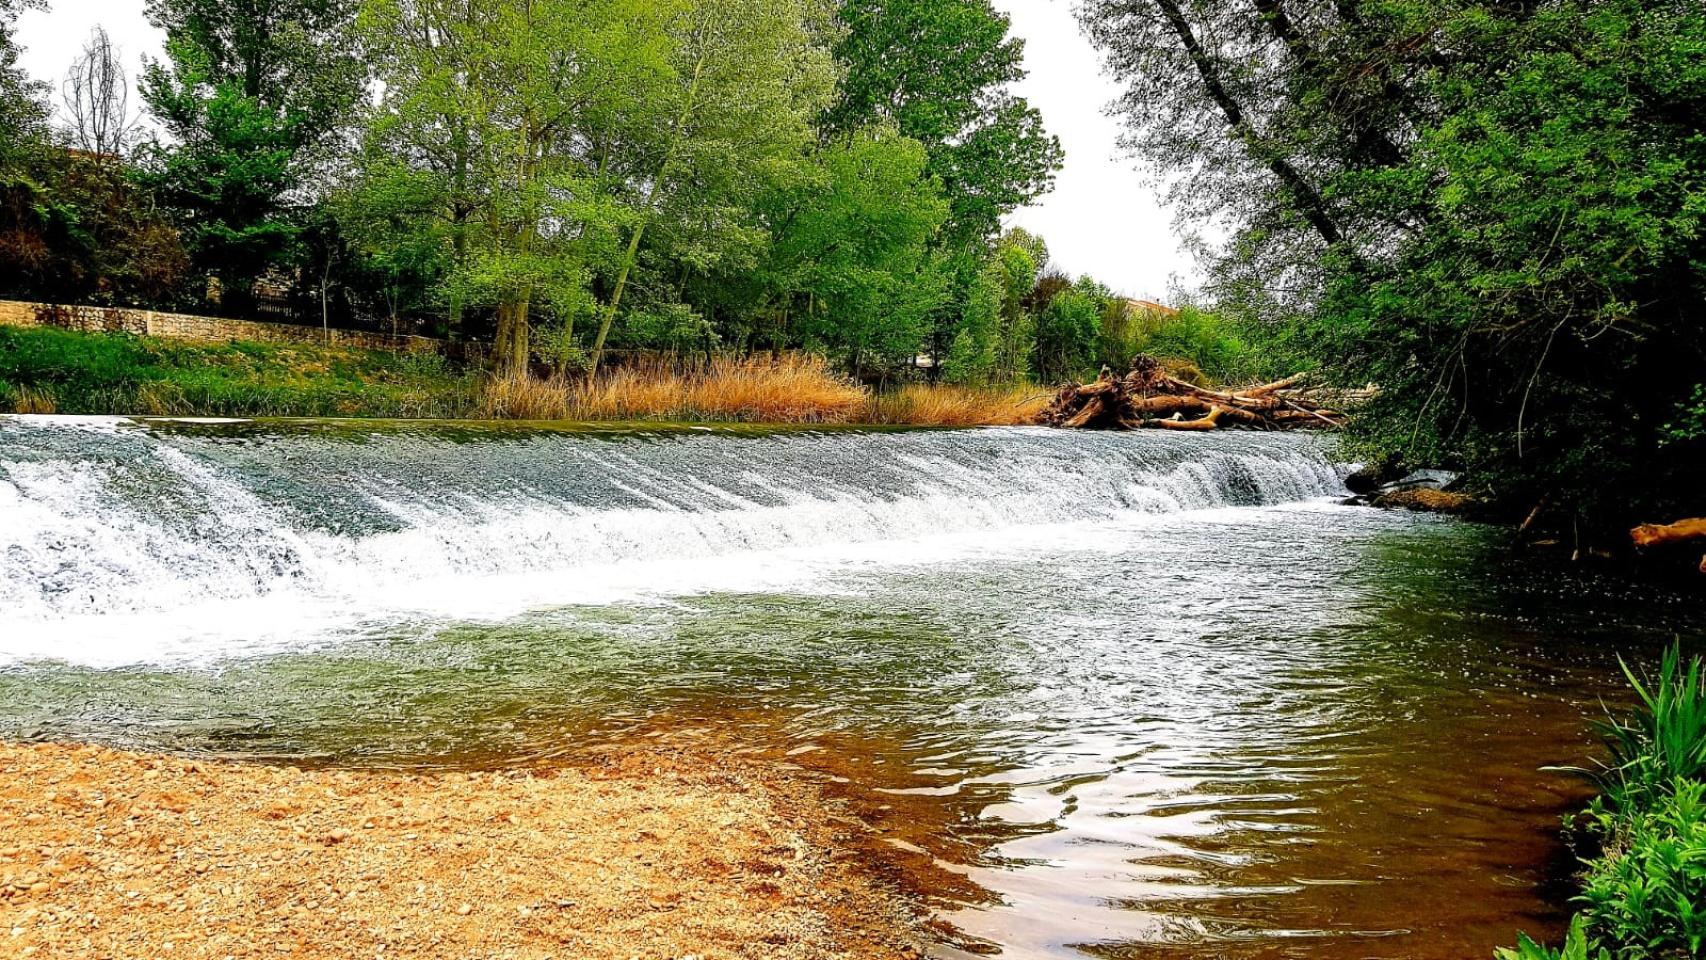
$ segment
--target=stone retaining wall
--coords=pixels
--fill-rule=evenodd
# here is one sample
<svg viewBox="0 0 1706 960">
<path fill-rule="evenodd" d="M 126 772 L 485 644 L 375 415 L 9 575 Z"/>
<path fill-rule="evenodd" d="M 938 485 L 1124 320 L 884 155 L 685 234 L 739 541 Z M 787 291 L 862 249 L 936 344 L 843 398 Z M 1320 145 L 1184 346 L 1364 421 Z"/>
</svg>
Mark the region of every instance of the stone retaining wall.
<svg viewBox="0 0 1706 960">
<path fill-rule="evenodd" d="M 45 304 L 0 300 L 0 326 L 49 327 L 90 332 L 116 332 L 218 344 L 235 340 L 280 343 L 307 343 L 411 353 L 449 353 L 446 342 L 431 338 L 335 329 L 325 331 L 317 327 L 207 317 L 128 308 Z"/>
</svg>

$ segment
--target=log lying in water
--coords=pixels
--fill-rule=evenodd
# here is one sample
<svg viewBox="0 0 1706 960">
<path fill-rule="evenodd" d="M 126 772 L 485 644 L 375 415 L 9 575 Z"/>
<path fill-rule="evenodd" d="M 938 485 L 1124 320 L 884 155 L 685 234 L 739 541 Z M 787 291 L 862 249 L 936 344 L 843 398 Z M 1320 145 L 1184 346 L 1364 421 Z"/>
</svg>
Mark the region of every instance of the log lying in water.
<svg viewBox="0 0 1706 960">
<path fill-rule="evenodd" d="M 1156 359 L 1142 354 L 1134 359 L 1130 372 L 1118 378 L 1106 366 L 1096 382 L 1064 386 L 1040 419 L 1044 424 L 1069 429 L 1127 429 L 1150 428 L 1197 431 L 1236 426 L 1258 429 L 1335 428 L 1342 424 L 1344 415 L 1332 407 L 1369 397 L 1370 391 L 1331 391 L 1308 387 L 1309 374 L 1302 373 L 1269 383 L 1233 391 L 1209 390 L 1171 376 Z"/>
<path fill-rule="evenodd" d="M 1667 524 L 1644 524 L 1631 529 L 1631 537 L 1635 547 L 1643 549 L 1668 546 L 1706 538 L 1706 518 L 1690 518 Z M 1702 556 L 1699 568 L 1700 572 L 1706 575 L 1706 556 Z"/>
<path fill-rule="evenodd" d="M 1635 527 L 1630 533 L 1635 546 L 1645 548 L 1700 538 L 1706 538 L 1706 518 L 1684 519 L 1668 525 L 1647 524 Z"/>
</svg>

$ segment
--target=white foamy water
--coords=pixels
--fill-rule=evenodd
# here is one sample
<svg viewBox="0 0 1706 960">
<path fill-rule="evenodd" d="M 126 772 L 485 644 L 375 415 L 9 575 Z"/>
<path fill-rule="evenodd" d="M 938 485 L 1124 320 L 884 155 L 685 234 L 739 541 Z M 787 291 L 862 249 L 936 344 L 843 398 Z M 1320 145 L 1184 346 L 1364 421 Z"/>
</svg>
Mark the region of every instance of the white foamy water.
<svg viewBox="0 0 1706 960">
<path fill-rule="evenodd" d="M 649 603 L 705 591 L 808 591 L 827 574 L 854 565 L 917 564 L 1094 538 L 1096 524 L 1199 510 L 1291 503 L 1337 493 L 1341 476 L 1314 439 L 1292 435 L 1081 434 L 1038 430 L 572 433 L 442 427 L 354 428 L 348 425 L 146 424 L 111 418 L 0 418 L 0 664 L 47 660 L 105 666 L 158 661 L 201 660 L 334 643 L 414 619 L 502 619 L 534 608 L 578 604 Z"/>
</svg>

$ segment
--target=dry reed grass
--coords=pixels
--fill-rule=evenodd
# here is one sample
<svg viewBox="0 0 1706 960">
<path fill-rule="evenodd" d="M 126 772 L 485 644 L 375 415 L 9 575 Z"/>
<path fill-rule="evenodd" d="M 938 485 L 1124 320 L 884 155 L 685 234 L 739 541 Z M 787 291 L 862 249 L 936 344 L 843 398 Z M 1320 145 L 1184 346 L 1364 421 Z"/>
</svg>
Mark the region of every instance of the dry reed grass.
<svg viewBox="0 0 1706 960">
<path fill-rule="evenodd" d="M 869 402 L 868 394 L 859 384 L 834 374 L 820 357 L 788 356 L 775 360 L 719 358 L 702 370 L 683 371 L 664 363 L 649 363 L 612 370 L 589 383 L 531 380 L 499 380 L 488 384 L 482 399 L 482 412 L 489 417 L 516 419 L 598 421 L 669 420 L 708 422 L 799 423 L 841 423 L 857 421 Z"/>
<path fill-rule="evenodd" d="M 822 358 L 791 354 L 775 360 L 718 358 L 705 368 L 684 371 L 661 361 L 610 370 L 591 383 L 526 378 L 494 380 L 485 385 L 480 404 L 480 415 L 500 419 L 586 421 L 631 421 L 652 420 L 800 424 L 858 423 L 933 426 L 1010 425 L 1032 423 L 1052 397 L 1033 386 L 985 388 L 910 385 L 889 393 L 875 393 L 833 372 Z"/>
<path fill-rule="evenodd" d="M 54 397 L 50 392 L 21 386 L 12 394 L 11 401 L 12 412 L 19 414 L 47 415 L 55 413 L 58 407 Z"/>
<path fill-rule="evenodd" d="M 890 393 L 873 397 L 864 422 L 884 424 L 936 426 L 1022 425 L 1034 423 L 1053 397 L 1051 393 L 1033 385 L 1019 385 L 1004 387 L 976 387 L 913 384 Z"/>
</svg>

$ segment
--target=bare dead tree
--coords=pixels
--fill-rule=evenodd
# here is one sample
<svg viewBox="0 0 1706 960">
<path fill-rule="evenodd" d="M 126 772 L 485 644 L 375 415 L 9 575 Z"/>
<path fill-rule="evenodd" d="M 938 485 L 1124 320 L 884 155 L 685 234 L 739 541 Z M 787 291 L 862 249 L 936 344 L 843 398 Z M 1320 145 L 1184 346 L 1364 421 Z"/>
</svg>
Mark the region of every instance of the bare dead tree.
<svg viewBox="0 0 1706 960">
<path fill-rule="evenodd" d="M 62 95 L 70 120 L 70 135 L 75 146 L 100 157 L 118 157 L 124 154 L 137 128 L 138 117 L 131 113 L 129 103 L 129 82 L 118 52 L 104 27 L 96 26 L 82 52 L 73 62 L 63 84 Z"/>
</svg>

